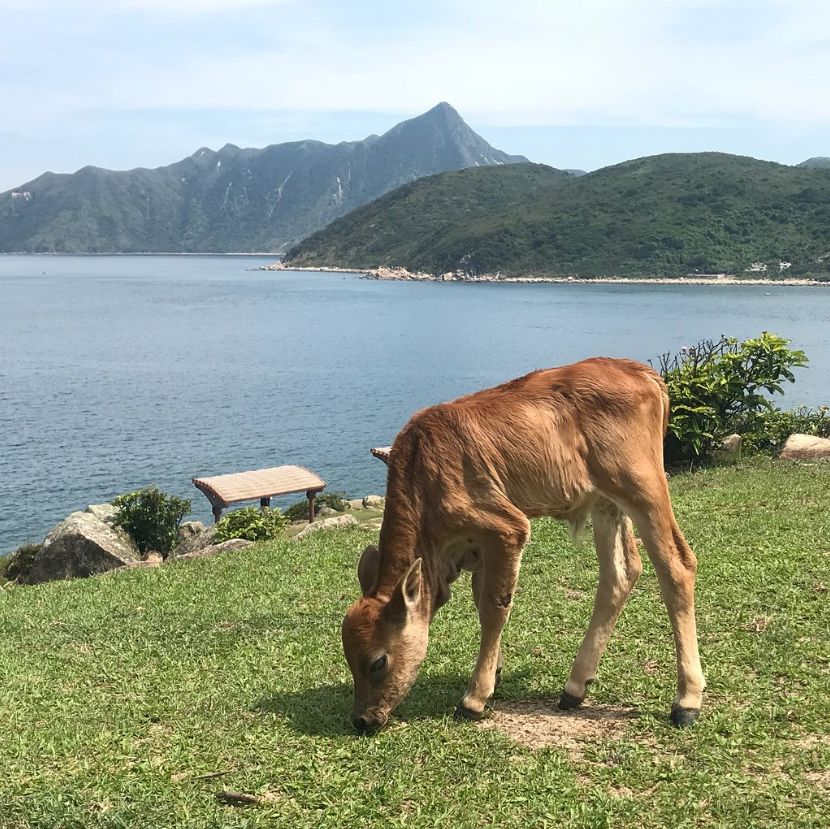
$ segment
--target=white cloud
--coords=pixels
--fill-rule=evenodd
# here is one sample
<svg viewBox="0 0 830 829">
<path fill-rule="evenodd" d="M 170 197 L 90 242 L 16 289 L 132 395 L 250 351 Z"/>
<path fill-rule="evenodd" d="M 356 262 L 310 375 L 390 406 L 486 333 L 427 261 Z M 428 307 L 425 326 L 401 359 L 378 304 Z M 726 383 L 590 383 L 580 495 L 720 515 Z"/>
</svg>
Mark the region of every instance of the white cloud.
<svg viewBox="0 0 830 829">
<path fill-rule="evenodd" d="M 236 42 L 223 51 L 201 54 L 190 49 L 166 63 L 146 64 L 136 53 L 125 55 L 121 66 L 88 95 L 88 104 L 116 108 L 219 108 L 418 111 L 442 99 L 493 124 L 688 123 L 745 117 L 823 122 L 830 120 L 830 50 L 820 48 L 816 33 L 830 30 L 830 6 L 807 2 L 790 5 L 783 21 L 770 17 L 770 26 L 748 25 L 746 37 L 732 42 L 695 36 L 695 19 L 709 32 L 719 24 L 710 20 L 724 7 L 709 1 L 683 4 L 643 0 L 623 4 L 606 0 L 565 9 L 557 4 L 514 0 L 509 18 L 494 7 L 478 4 L 479 14 L 427 19 L 414 31 L 354 32 L 316 19 L 304 27 L 304 14 L 295 12 L 274 23 L 273 49 L 248 49 Z M 456 0 L 455 11 L 472 5 Z M 691 27 L 686 32 L 677 30 L 682 21 Z M 734 30 L 734 18 L 722 20 Z"/>
<path fill-rule="evenodd" d="M 830 4 L 813 0 L 584 0 L 579 4 L 534 0 L 489 3 L 484 0 L 387 0 L 383 3 L 348 4 L 333 0 L 110 0 L 92 0 L 82 6 L 59 0 L 0 0 L 0 28 L 15 32 L 0 55 L 0 121 L 11 119 L 17 130 L 61 133 L 64 123 L 81 122 L 90 113 L 145 112 L 149 123 L 158 111 L 228 110 L 276 111 L 323 112 L 347 110 L 414 114 L 446 99 L 475 125 L 717 125 L 751 120 L 809 126 L 830 124 L 830 47 Z M 167 13 L 189 14 L 187 28 Z M 218 18 L 205 12 L 232 12 Z"/>
<path fill-rule="evenodd" d="M 117 5 L 126 9 L 159 12 L 170 15 L 183 15 L 216 12 L 240 11 L 253 8 L 271 7 L 276 8 L 287 4 L 295 0 L 116 0 Z M 113 4 L 106 4 L 111 8 Z"/>
</svg>

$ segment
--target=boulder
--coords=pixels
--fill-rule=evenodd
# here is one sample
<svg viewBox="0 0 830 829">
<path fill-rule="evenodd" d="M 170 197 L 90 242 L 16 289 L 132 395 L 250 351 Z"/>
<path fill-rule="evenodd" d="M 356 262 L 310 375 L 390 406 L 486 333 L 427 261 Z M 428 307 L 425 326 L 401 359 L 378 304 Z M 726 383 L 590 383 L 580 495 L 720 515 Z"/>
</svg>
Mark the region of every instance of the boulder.
<svg viewBox="0 0 830 829">
<path fill-rule="evenodd" d="M 204 549 L 215 544 L 215 525 L 207 527 L 200 521 L 182 523 L 179 529 L 179 542 L 169 554 L 168 558 L 178 558 Z"/>
<path fill-rule="evenodd" d="M 723 438 L 720 445 L 715 453 L 716 458 L 723 462 L 737 462 L 741 456 L 743 439 L 741 435 L 734 433 Z"/>
<path fill-rule="evenodd" d="M 84 512 L 89 513 L 110 526 L 116 526 L 115 521 L 118 514 L 117 508 L 110 503 L 103 504 L 89 505 Z"/>
<path fill-rule="evenodd" d="M 792 434 L 787 440 L 779 455 L 781 459 L 798 460 L 809 460 L 830 459 L 830 439 L 802 434 Z"/>
<path fill-rule="evenodd" d="M 35 584 L 53 580 L 86 577 L 142 561 L 141 556 L 134 542 L 123 530 L 112 525 L 110 512 L 104 508 L 110 505 L 93 505 L 86 510 L 73 513 L 49 532 L 34 560 L 31 569 L 25 578 L 25 584 Z"/>
<path fill-rule="evenodd" d="M 376 495 L 367 495 L 362 500 L 363 507 L 371 509 L 378 509 L 383 510 L 385 505 L 385 497 Z"/>
<path fill-rule="evenodd" d="M 176 560 L 189 560 L 214 556 L 220 553 L 244 549 L 248 547 L 252 546 L 253 542 L 243 539 L 229 539 L 229 540 L 202 548 L 176 556 Z"/>
<path fill-rule="evenodd" d="M 333 516 L 339 514 L 337 510 L 328 505 L 324 505 L 317 511 L 317 515 L 325 517 Z"/>
<path fill-rule="evenodd" d="M 346 502 L 350 509 L 355 510 L 363 509 L 364 507 L 362 499 L 351 499 Z"/>
<path fill-rule="evenodd" d="M 323 519 L 309 524 L 292 539 L 296 541 L 323 530 L 354 527 L 358 527 L 358 522 L 353 515 L 345 514 Z"/>
<path fill-rule="evenodd" d="M 206 531 L 206 527 L 204 523 L 200 521 L 191 521 L 181 523 L 178 529 L 177 538 L 177 545 L 178 545 L 195 537 Z"/>
<path fill-rule="evenodd" d="M 150 569 L 158 567 L 162 564 L 164 560 L 160 552 L 155 551 L 151 551 L 146 554 L 144 559 L 140 561 L 127 564 L 110 572 L 119 572 L 126 569 Z"/>
</svg>

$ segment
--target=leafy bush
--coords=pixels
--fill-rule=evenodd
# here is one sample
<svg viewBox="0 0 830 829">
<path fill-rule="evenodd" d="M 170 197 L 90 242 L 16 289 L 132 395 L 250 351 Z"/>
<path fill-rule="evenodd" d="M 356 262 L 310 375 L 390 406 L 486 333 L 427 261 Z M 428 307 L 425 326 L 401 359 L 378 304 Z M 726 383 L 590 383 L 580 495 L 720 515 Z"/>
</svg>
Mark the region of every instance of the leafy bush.
<svg viewBox="0 0 830 829">
<path fill-rule="evenodd" d="M 804 352 L 787 348 L 789 341 L 764 331 L 759 337 L 740 342 L 734 338 L 723 337 L 718 341 L 704 341 L 675 355 L 665 354 L 659 359 L 659 368 L 668 388 L 671 409 L 668 431 L 665 442 L 665 458 L 669 465 L 684 463 L 694 465 L 710 454 L 725 435 L 730 433 L 751 434 L 763 427 L 764 416 L 776 410 L 768 396 L 782 393 L 782 381 L 794 382 L 793 368 L 807 366 L 807 358 Z"/>
<path fill-rule="evenodd" d="M 118 512 L 115 522 L 129 533 L 142 553 L 154 550 L 166 556 L 175 544 L 179 525 L 183 517 L 191 511 L 191 501 L 165 493 L 154 487 L 147 487 L 119 496 L 112 501 Z"/>
<path fill-rule="evenodd" d="M 822 406 L 817 409 L 802 407 L 792 410 L 773 409 L 761 413 L 752 432 L 746 435 L 747 443 L 754 448 L 774 452 L 780 451 L 789 436 L 795 433 L 806 434 L 821 437 L 830 437 L 830 408 Z"/>
<path fill-rule="evenodd" d="M 240 538 L 252 541 L 258 541 L 270 539 L 276 537 L 289 522 L 288 518 L 277 508 L 262 510 L 255 507 L 245 507 L 227 513 L 216 525 L 215 539 L 219 542 L 235 538 Z"/>
<path fill-rule="evenodd" d="M 318 495 L 315 501 L 315 516 L 323 506 L 327 506 L 339 512 L 345 511 L 348 497 L 345 492 L 334 491 L 323 493 Z M 308 519 L 308 500 L 304 499 L 289 506 L 285 511 L 285 516 L 291 521 L 299 521 Z"/>
<path fill-rule="evenodd" d="M 0 558 L 0 581 L 17 581 L 25 577 L 31 569 L 35 558 L 43 545 L 34 543 L 25 543 L 6 556 Z"/>
</svg>

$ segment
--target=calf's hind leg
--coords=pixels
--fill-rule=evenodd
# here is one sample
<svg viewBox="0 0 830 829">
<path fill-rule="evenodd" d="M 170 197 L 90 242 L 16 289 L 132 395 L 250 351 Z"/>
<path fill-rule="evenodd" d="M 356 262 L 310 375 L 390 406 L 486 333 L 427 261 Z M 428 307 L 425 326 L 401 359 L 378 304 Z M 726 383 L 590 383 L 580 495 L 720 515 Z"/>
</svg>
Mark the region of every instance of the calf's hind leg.
<svg viewBox="0 0 830 829">
<path fill-rule="evenodd" d="M 599 578 L 592 615 L 589 626 L 573 665 L 559 702 L 560 709 L 569 709 L 577 707 L 585 697 L 587 685 L 594 680 L 599 662 L 604 652 L 620 613 L 642 571 L 642 565 L 629 520 L 613 501 L 601 499 L 591 509 L 594 538 L 599 565 Z"/>
<path fill-rule="evenodd" d="M 705 682 L 700 662 L 696 628 L 694 595 L 697 565 L 696 557 L 678 526 L 672 508 L 665 479 L 662 475 L 654 497 L 632 509 L 632 515 L 638 527 L 647 551 L 656 571 L 663 599 L 668 611 L 674 633 L 678 676 L 678 689 L 672 708 L 672 721 L 679 726 L 691 725 L 699 716 Z"/>
</svg>

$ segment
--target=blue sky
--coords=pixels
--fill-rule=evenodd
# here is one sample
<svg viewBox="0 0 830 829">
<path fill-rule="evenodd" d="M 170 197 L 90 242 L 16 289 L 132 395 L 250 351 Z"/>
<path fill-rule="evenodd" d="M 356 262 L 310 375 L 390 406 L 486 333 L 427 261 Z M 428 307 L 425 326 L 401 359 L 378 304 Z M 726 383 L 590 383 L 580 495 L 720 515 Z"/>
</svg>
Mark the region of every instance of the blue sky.
<svg viewBox="0 0 830 829">
<path fill-rule="evenodd" d="M 445 100 L 457 108 L 469 124 L 498 148 L 560 167 L 592 169 L 633 157 L 668 151 L 723 150 L 792 164 L 812 155 L 830 155 L 830 4 L 823 0 L 583 0 L 579 2 L 436 0 L 105 0 L 0 0 L 0 191 L 21 184 L 47 169 L 68 173 L 88 163 L 119 169 L 170 163 L 205 145 L 217 148 L 227 142 L 251 147 L 304 138 L 334 141 L 366 137 Z"/>
</svg>

